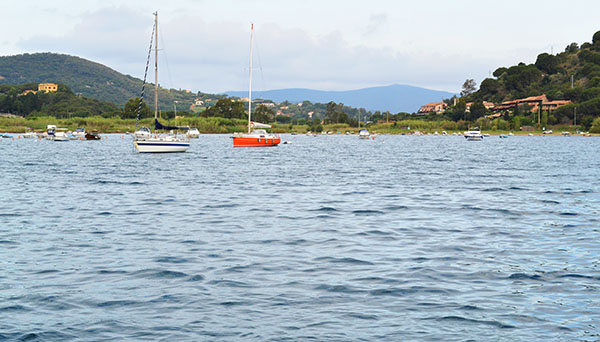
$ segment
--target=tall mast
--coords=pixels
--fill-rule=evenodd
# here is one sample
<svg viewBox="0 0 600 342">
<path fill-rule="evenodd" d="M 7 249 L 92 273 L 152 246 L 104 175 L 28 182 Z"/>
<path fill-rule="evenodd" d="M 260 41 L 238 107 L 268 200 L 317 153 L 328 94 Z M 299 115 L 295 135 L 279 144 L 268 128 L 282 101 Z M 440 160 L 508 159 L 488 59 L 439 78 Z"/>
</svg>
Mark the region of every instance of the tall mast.
<svg viewBox="0 0 600 342">
<path fill-rule="evenodd" d="M 252 61 L 253 33 L 253 24 L 251 24 L 250 56 L 249 57 L 249 81 L 248 110 L 248 133 L 250 133 L 251 127 L 251 113 L 252 91 Z"/>
<path fill-rule="evenodd" d="M 155 119 L 159 118 L 158 117 L 158 24 L 157 17 L 158 13 L 156 12 L 154 13 L 155 19 L 155 92 L 154 96 L 155 108 Z"/>
</svg>

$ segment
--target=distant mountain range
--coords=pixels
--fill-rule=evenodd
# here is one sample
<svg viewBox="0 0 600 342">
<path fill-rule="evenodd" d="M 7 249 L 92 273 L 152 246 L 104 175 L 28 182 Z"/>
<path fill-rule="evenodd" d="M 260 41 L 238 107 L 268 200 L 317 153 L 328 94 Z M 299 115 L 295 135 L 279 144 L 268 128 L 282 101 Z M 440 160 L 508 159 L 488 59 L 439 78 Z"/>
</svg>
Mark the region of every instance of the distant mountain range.
<svg viewBox="0 0 600 342">
<path fill-rule="evenodd" d="M 344 91 L 326 91 L 298 88 L 258 91 L 253 92 L 253 98 L 268 99 L 277 102 L 289 101 L 295 103 L 306 100 L 316 103 L 326 103 L 333 101 L 337 103 L 341 102 L 345 105 L 358 108 L 364 108 L 370 111 L 384 111 L 388 110 L 393 113 L 404 112 L 412 113 L 417 111 L 419 107 L 427 103 L 434 102 L 439 102 L 444 98 L 449 98 L 453 96 L 453 93 L 428 89 L 405 85 L 391 85 Z M 248 97 L 248 91 L 229 91 L 223 93 L 230 96 L 243 97 Z"/>
</svg>

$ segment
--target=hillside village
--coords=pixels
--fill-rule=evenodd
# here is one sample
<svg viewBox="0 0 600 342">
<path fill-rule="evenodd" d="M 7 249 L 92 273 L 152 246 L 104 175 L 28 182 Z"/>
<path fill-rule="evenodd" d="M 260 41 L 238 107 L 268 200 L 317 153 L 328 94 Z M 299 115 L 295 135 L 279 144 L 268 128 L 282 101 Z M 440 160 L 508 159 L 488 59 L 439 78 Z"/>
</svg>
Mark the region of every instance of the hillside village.
<svg viewBox="0 0 600 342">
<path fill-rule="evenodd" d="M 538 96 L 532 96 L 525 98 L 507 101 L 497 104 L 486 101 L 481 102 L 489 114 L 485 115 L 486 118 L 496 118 L 504 115 L 518 107 L 526 107 L 525 110 L 531 113 L 536 113 L 540 111 L 551 113 L 555 110 L 563 106 L 574 103 L 569 100 L 556 100 L 550 101 L 545 94 Z M 442 114 L 451 106 L 446 102 L 435 102 L 426 104 L 420 107 L 418 111 L 415 115 L 422 116 L 432 114 Z M 465 110 L 466 112 L 470 112 L 471 106 L 476 102 L 467 102 Z M 454 106 L 457 104 L 454 98 Z"/>
</svg>

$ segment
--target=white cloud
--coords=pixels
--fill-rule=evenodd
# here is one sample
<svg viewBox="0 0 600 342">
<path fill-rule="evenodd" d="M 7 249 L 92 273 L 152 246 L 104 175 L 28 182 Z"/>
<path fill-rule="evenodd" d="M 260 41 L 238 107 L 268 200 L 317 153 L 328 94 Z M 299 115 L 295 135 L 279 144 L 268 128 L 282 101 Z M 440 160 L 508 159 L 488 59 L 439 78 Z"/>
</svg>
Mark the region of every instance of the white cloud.
<svg viewBox="0 0 600 342">
<path fill-rule="evenodd" d="M 256 69 L 254 83 L 258 90 L 293 87 L 339 90 L 396 83 L 428 87 L 441 90 L 458 91 L 466 78 L 474 78 L 479 82 L 499 66 L 511 65 L 520 61 L 533 62 L 540 51 L 538 45 L 545 46 L 549 43 L 507 22 L 495 23 L 487 13 L 471 17 L 461 17 L 462 9 L 453 5 L 431 12 L 432 17 L 423 17 L 413 11 L 386 10 L 390 2 L 375 2 L 371 12 L 359 10 L 370 7 L 361 3 L 349 3 L 349 8 L 339 13 L 345 21 L 336 22 L 329 11 L 316 11 L 313 6 L 295 8 L 298 14 L 273 1 L 265 10 L 244 2 L 234 2 L 237 6 L 218 9 L 217 3 L 205 3 L 207 10 L 203 12 L 198 7 L 182 6 L 162 11 L 159 18 L 161 57 L 160 81 L 163 86 L 213 92 L 247 89 L 249 22 L 243 19 L 257 16 L 254 64 Z M 69 24 L 58 30 L 39 31 L 33 35 L 25 36 L 16 44 L 21 51 L 36 52 L 48 51 L 72 54 L 104 64 L 120 72 L 142 78 L 153 19 L 150 10 L 120 6 L 70 14 Z M 313 24 L 299 25 L 295 17 L 312 18 Z M 563 50 L 567 43 L 561 43 L 554 51 Z M 579 41 L 576 36 L 569 41 Z"/>
<path fill-rule="evenodd" d="M 338 30 L 318 37 L 298 28 L 285 28 L 273 23 L 255 25 L 255 85 L 262 88 L 303 87 L 323 89 L 352 89 L 361 87 L 396 83 L 422 85 L 445 83 L 444 87 L 453 82 L 438 82 L 456 75 L 456 64 L 452 67 L 440 65 L 431 59 L 400 53 L 390 48 L 379 48 L 351 45 Z M 168 87 L 183 88 L 211 92 L 245 89 L 247 84 L 249 36 L 249 25 L 233 22 L 214 22 L 190 15 L 181 15 L 159 23 L 159 48 L 164 49 L 161 53 L 161 84 Z M 47 51 L 72 54 L 102 63 L 121 72 L 142 77 L 150 36 L 153 17 L 148 15 L 143 16 L 128 8 L 109 8 L 87 13 L 82 21 L 62 37 L 52 37 L 41 34 L 22 41 L 19 45 L 26 50 Z M 385 16 L 375 16 L 373 21 L 385 22 Z"/>
</svg>

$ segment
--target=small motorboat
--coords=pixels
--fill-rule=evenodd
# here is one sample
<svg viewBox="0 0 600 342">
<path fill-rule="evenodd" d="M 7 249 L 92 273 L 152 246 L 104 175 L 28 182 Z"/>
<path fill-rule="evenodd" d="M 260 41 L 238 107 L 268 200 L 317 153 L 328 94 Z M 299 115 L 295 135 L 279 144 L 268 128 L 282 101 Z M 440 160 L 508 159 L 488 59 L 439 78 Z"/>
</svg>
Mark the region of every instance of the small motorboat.
<svg viewBox="0 0 600 342">
<path fill-rule="evenodd" d="M 37 137 L 37 133 L 33 132 L 34 131 L 30 131 L 28 132 L 27 132 L 23 134 L 23 138 L 25 138 L 30 139 L 35 138 Z"/>
<path fill-rule="evenodd" d="M 199 138 L 200 133 L 198 129 L 196 128 L 190 128 L 186 133 L 189 138 Z"/>
<path fill-rule="evenodd" d="M 500 138 L 508 138 L 508 135 L 504 134 L 500 134 L 499 137 Z"/>
<path fill-rule="evenodd" d="M 77 128 L 76 130 L 72 132 L 72 134 L 75 138 L 76 139 L 82 140 L 86 138 L 85 137 L 86 133 L 84 128 Z"/>
<path fill-rule="evenodd" d="M 90 132 L 86 132 L 85 135 L 85 139 L 88 140 L 101 140 L 101 136 L 99 135 L 97 131 L 93 130 L 95 131 Z"/>
<path fill-rule="evenodd" d="M 369 139 L 371 136 L 370 131 L 369 133 L 368 129 L 360 129 L 358 135 L 360 139 Z"/>
<path fill-rule="evenodd" d="M 474 129 L 467 131 L 466 130 L 463 134 L 467 141 L 479 141 L 483 140 L 484 136 L 481 132 L 479 128 L 474 128 Z"/>
</svg>

